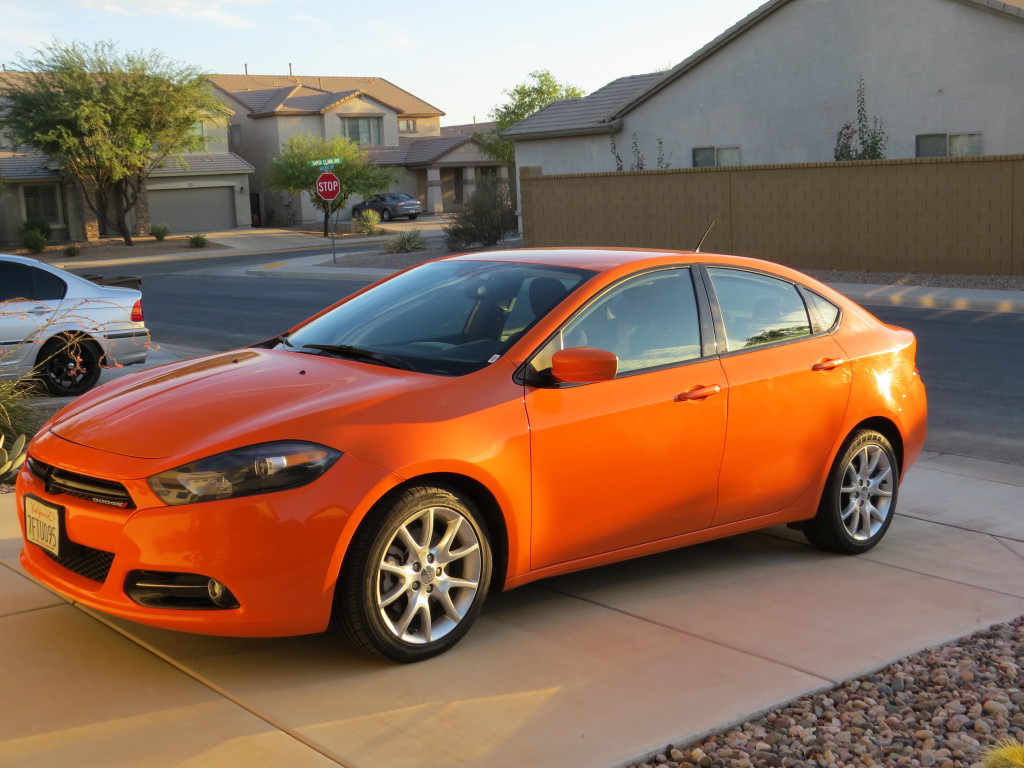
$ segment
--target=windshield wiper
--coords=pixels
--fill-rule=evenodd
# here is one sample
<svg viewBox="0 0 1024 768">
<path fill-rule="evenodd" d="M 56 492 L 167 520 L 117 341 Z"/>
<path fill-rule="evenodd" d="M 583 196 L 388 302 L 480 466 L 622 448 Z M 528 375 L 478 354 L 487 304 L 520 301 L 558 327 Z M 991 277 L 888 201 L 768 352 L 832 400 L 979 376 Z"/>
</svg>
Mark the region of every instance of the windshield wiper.
<svg viewBox="0 0 1024 768">
<path fill-rule="evenodd" d="M 305 344 L 302 348 L 322 351 L 339 357 L 370 361 L 394 368 L 415 371 L 414 367 L 406 361 L 398 357 L 348 345 L 314 344 Z"/>
</svg>

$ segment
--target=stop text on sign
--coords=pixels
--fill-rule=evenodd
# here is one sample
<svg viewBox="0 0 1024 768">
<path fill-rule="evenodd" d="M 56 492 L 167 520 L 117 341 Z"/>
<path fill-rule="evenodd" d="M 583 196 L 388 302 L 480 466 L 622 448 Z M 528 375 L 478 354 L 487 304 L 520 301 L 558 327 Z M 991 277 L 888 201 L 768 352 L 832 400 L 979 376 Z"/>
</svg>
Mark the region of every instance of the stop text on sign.
<svg viewBox="0 0 1024 768">
<path fill-rule="evenodd" d="M 332 201 L 340 194 L 340 183 L 338 178 L 333 173 L 325 172 L 319 175 L 316 184 L 317 193 L 324 201 Z"/>
</svg>

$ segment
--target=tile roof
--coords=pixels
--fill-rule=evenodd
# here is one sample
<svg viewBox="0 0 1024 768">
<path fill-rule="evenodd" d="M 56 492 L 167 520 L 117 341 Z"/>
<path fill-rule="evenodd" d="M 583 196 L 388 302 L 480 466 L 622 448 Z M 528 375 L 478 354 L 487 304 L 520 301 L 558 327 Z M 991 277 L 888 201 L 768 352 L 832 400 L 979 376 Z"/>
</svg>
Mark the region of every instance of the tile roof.
<svg viewBox="0 0 1024 768">
<path fill-rule="evenodd" d="M 439 116 L 445 113 L 383 78 L 365 77 L 255 75 L 235 75 L 214 74 L 207 77 L 214 86 L 243 105 L 255 116 L 285 112 L 321 112 L 342 101 L 360 95 L 365 95 L 394 109 L 401 114 L 423 116 Z"/>
<path fill-rule="evenodd" d="M 496 127 L 496 123 L 492 122 L 482 122 L 480 123 L 475 123 L 445 126 L 440 126 L 440 133 L 442 137 L 463 136 L 472 136 L 474 133 L 492 131 Z"/>
<path fill-rule="evenodd" d="M 609 83 L 588 96 L 556 101 L 504 131 L 502 137 L 519 140 L 561 135 L 606 132 L 612 128 L 612 120 L 618 110 L 626 103 L 662 79 L 666 73 L 657 72 L 648 74 L 623 77 Z"/>
<path fill-rule="evenodd" d="M 233 153 L 222 153 L 200 154 L 184 155 L 185 167 L 181 166 L 175 160 L 168 160 L 163 165 L 152 172 L 151 176 L 158 177 L 204 174 L 250 173 L 255 170 L 254 166 Z"/>
<path fill-rule="evenodd" d="M 439 137 L 413 138 L 399 138 L 400 143 L 398 147 L 372 147 L 368 149 L 368 155 L 371 161 L 379 165 L 400 165 L 404 166 L 429 164 L 455 149 L 474 140 L 468 136 L 443 136 Z"/>
<path fill-rule="evenodd" d="M 9 181 L 48 180 L 59 180 L 61 175 L 57 168 L 57 164 L 47 156 L 34 150 L 16 150 L 14 151 L 0 151 L 0 176 Z"/>
</svg>

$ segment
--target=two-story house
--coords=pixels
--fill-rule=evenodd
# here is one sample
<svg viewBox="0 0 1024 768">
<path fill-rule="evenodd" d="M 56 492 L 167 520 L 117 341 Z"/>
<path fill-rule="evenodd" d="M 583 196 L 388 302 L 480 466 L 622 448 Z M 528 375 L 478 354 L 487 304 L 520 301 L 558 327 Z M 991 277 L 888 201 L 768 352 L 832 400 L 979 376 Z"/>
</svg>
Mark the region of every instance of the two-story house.
<svg viewBox="0 0 1024 768">
<path fill-rule="evenodd" d="M 292 135 L 309 134 L 323 138 L 345 137 L 365 147 L 374 163 L 402 168 L 402 176 L 394 189 L 419 198 L 428 214 L 456 210 L 471 192 L 478 174 L 485 172 L 504 175 L 508 172 L 483 154 L 471 136 L 443 136 L 440 124 L 444 112 L 383 78 L 276 75 L 210 75 L 210 83 L 233 112 L 228 131 L 228 148 L 254 165 L 250 208 L 255 223 L 276 226 L 318 221 L 321 214 L 314 209 L 305 195 L 294 197 L 288 193 L 267 189 L 263 180 L 271 162 Z"/>
</svg>

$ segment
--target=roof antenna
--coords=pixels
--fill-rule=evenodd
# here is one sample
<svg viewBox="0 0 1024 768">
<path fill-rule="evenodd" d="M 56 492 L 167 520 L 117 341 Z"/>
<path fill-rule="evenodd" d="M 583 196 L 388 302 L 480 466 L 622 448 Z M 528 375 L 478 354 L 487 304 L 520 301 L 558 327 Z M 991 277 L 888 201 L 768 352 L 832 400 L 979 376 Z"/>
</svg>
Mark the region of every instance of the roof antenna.
<svg viewBox="0 0 1024 768">
<path fill-rule="evenodd" d="M 699 253 L 701 249 L 701 246 L 715 224 L 714 219 L 712 221 L 700 239 L 697 245 L 694 250 L 695 253 Z"/>
</svg>

